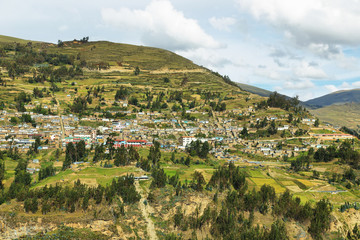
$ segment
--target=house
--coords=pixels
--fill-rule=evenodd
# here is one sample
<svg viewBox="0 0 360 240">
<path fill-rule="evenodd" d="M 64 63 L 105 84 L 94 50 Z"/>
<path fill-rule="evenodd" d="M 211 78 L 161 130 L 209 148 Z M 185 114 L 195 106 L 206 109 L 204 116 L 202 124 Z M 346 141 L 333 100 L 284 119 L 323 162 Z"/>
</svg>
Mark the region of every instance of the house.
<svg viewBox="0 0 360 240">
<path fill-rule="evenodd" d="M 180 139 L 180 144 L 185 147 L 187 145 L 191 143 L 192 142 L 197 140 L 198 139 L 193 136 L 182 136 Z"/>
</svg>

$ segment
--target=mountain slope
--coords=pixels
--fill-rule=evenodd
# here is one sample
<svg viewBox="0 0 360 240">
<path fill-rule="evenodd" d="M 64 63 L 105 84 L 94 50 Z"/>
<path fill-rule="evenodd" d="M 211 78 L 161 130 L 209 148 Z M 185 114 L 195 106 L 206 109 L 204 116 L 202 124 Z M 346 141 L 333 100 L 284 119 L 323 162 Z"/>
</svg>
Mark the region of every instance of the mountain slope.
<svg viewBox="0 0 360 240">
<path fill-rule="evenodd" d="M 162 49 L 150 47 L 140 46 L 102 41 L 82 43 L 71 41 L 69 42 L 65 42 L 64 47 L 60 48 L 56 46 L 48 46 L 50 47 L 46 50 L 51 53 L 61 52 L 63 54 L 67 54 L 76 55 L 80 53 L 80 58 L 90 62 L 106 61 L 112 66 L 127 64 L 131 66 L 138 66 L 140 69 L 153 70 L 164 68 L 171 69 L 198 69 L 199 67 L 191 61 L 172 52 Z"/>
<path fill-rule="evenodd" d="M 204 91 L 213 91 L 224 96 L 237 92 L 245 96 L 250 93 L 241 91 L 239 87 L 224 77 L 196 64 L 189 60 L 172 52 L 163 49 L 102 41 L 93 42 L 69 41 L 64 41 L 60 47 L 56 44 L 40 42 L 33 42 L 29 45 L 27 40 L 5 37 L 0 37 L 0 50 L 4 49 L 2 59 L 1 80 L 5 82 L 6 88 L 0 88 L 0 100 L 12 105 L 15 96 L 22 91 L 31 95 L 35 87 L 46 90 L 54 88 L 53 81 L 57 87 L 56 97 L 66 109 L 73 99 L 67 96 L 80 96 L 88 93 L 89 88 L 100 85 L 106 87 L 109 93 L 100 102 L 96 101 L 91 104 L 94 108 L 99 104 L 113 100 L 119 85 L 126 85 L 133 88 L 141 96 L 147 88 L 156 91 L 192 91 L 186 95 L 188 102 L 202 97 L 198 94 Z M 22 72 L 16 73 L 16 76 L 9 76 L 9 67 L 13 61 L 19 62 Z M 242 96 L 241 101 L 227 100 L 231 106 L 237 106 L 246 103 Z M 50 91 L 44 98 L 40 98 L 39 101 L 47 104 L 52 100 Z M 74 76 L 74 70 L 79 68 L 81 74 Z M 14 41 L 20 43 L 21 46 L 14 44 Z M 191 96 L 196 90 L 197 96 Z M 208 95 L 209 99 L 215 96 Z M 135 74 L 137 68 L 139 72 Z"/>
<path fill-rule="evenodd" d="M 352 90 L 340 91 L 332 93 L 313 99 L 309 100 L 305 102 L 306 104 L 315 107 L 313 108 L 318 108 L 335 104 L 339 104 L 350 103 L 354 102 L 355 103 L 360 103 L 360 89 L 354 89 Z"/>
<path fill-rule="evenodd" d="M 0 42 L 5 43 L 9 43 L 13 42 L 22 43 L 22 44 L 30 42 L 31 41 L 30 40 L 28 40 L 22 39 L 8 36 L 2 35 L 0 35 Z M 31 42 L 35 42 L 36 41 L 32 41 Z"/>
<path fill-rule="evenodd" d="M 343 104 L 334 104 L 332 105 L 310 110 L 310 112 L 323 121 L 339 127 L 345 126 L 352 129 L 359 129 L 360 115 L 360 103 L 347 103 Z"/>
<path fill-rule="evenodd" d="M 270 96 L 271 92 L 272 93 L 271 91 L 260 88 L 246 84 L 242 83 L 236 83 L 240 88 L 251 93 L 256 94 L 260 96 L 266 97 Z"/>
</svg>

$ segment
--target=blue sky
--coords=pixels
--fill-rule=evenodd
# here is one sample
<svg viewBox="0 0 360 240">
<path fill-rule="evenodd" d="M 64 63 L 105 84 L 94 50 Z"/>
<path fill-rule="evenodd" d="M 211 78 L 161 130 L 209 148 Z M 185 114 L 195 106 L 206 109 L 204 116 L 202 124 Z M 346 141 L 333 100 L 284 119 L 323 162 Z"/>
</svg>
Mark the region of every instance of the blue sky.
<svg viewBox="0 0 360 240">
<path fill-rule="evenodd" d="M 360 88 L 360 2 L 356 0 L 226 0 L 220 1 L 216 0 L 105 0 L 101 1 L 85 0 L 72 1 L 68 0 L 0 0 L 2 12 L 0 16 L 0 34 L 34 40 L 54 42 L 89 36 L 91 40 L 106 40 L 117 42 L 152 46 L 168 49 L 192 60 L 197 64 L 202 65 L 230 77 L 233 81 L 245 83 L 292 96 L 299 95 L 301 100 L 306 100 L 339 90 L 345 89 Z"/>
</svg>

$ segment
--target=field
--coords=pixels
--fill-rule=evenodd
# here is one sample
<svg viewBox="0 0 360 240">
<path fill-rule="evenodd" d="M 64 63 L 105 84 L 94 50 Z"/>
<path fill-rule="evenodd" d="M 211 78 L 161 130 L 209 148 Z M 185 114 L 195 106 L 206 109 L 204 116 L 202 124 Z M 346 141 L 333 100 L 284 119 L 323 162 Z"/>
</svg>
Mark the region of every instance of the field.
<svg viewBox="0 0 360 240">
<path fill-rule="evenodd" d="M 310 112 L 319 118 L 324 122 L 326 123 L 330 123 L 336 126 L 344 126 L 357 130 L 358 128 L 360 117 L 359 112 L 360 108 L 360 104 L 358 103 L 346 103 L 348 104 L 337 105 L 333 105 L 320 108 L 316 109 L 310 110 Z"/>
</svg>

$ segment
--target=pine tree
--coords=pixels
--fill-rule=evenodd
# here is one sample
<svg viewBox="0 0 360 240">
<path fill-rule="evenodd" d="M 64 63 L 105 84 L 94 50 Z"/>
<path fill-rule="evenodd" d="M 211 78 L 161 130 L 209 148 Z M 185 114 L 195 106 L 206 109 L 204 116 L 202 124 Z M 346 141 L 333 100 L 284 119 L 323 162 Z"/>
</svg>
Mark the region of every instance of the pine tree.
<svg viewBox="0 0 360 240">
<path fill-rule="evenodd" d="M 0 162 L 0 189 L 3 189 L 4 188 L 3 183 L 3 181 L 5 177 L 5 161 L 1 159 Z"/>
</svg>

